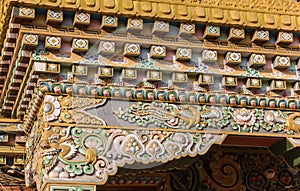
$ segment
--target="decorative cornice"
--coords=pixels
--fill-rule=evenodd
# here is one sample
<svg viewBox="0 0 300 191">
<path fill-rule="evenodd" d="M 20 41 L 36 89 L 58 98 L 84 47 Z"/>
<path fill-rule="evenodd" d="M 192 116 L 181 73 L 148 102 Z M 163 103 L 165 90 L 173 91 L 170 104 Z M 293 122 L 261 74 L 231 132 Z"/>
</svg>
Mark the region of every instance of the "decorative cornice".
<svg viewBox="0 0 300 191">
<path fill-rule="evenodd" d="M 300 104 L 297 98 L 287 98 L 275 97 L 260 95 L 241 94 L 216 92 L 215 91 L 207 92 L 188 91 L 179 89 L 156 89 L 145 87 L 128 87 L 110 86 L 95 84 L 90 85 L 79 83 L 58 83 L 44 82 L 39 84 L 39 90 L 34 95 L 27 109 L 24 119 L 24 130 L 27 135 L 30 131 L 32 126 L 38 114 L 44 100 L 44 96 L 47 94 L 64 95 L 68 94 L 70 96 L 90 96 L 90 98 L 96 97 L 101 98 L 107 98 L 123 100 L 141 101 L 148 102 L 156 101 L 170 103 L 198 104 L 202 105 L 215 106 L 236 107 L 245 109 L 246 108 L 250 110 L 254 108 L 261 109 L 279 110 L 279 112 L 283 111 L 290 112 L 300 111 Z M 292 131 L 298 132 L 297 128 L 294 124 L 294 118 L 298 116 L 299 112 L 289 116 L 283 123 L 290 127 Z"/>
<path fill-rule="evenodd" d="M 20 145 L 16 145 L 14 146 L 0 146 L 1 153 L 17 154 L 21 154 L 21 155 L 25 153 L 25 146 Z"/>
<path fill-rule="evenodd" d="M 66 36 L 73 38 L 80 38 L 84 36 L 84 40 L 90 43 L 96 39 L 104 40 L 108 41 L 112 39 L 112 43 L 124 41 L 124 38 L 119 38 L 118 35 L 109 35 L 105 34 L 89 35 L 82 30 L 75 28 L 73 32 L 71 31 L 59 32 L 49 25 L 50 26 L 40 29 L 34 28 L 34 34 L 32 34 L 32 29 L 15 23 L 15 26 L 10 28 L 11 31 L 18 31 L 20 37 L 16 37 L 15 50 L 10 46 L 3 48 L 15 52 L 9 52 L 11 56 L 4 56 L 12 59 L 6 59 L 4 63 L 11 63 L 9 69 L 7 64 L 2 64 L 3 70 L 0 71 L 4 74 L 0 78 L 0 88 L 3 92 L 0 99 L 3 103 L 3 108 L 2 112 L 7 116 L 11 116 L 15 117 L 20 107 L 25 108 L 25 107 L 29 101 L 28 97 L 24 101 L 22 96 L 30 96 L 29 94 L 20 95 L 24 92 L 24 90 L 31 93 L 38 77 L 37 75 L 32 75 L 32 71 L 27 69 L 32 67 L 29 62 L 31 56 L 31 52 L 37 44 L 38 40 L 33 43 L 26 42 L 26 40 L 20 40 L 21 37 L 34 36 L 38 39 L 40 36 L 54 34 L 59 38 Z M 217 53 L 225 51 L 238 51 L 242 53 L 263 54 L 267 57 L 280 56 L 287 56 L 294 62 L 298 54 L 297 52 L 298 48 L 293 47 L 283 48 L 276 44 L 272 44 L 271 48 L 263 45 L 259 46 L 254 44 L 249 41 L 250 44 L 243 44 L 242 46 L 234 43 L 229 40 L 225 43 L 220 40 L 213 43 L 204 37 L 197 41 L 185 42 L 187 43 L 186 47 L 190 49 L 210 49 L 217 52 Z M 152 45 L 158 40 L 157 45 L 166 45 L 171 47 L 176 46 L 180 47 L 183 43 L 175 43 L 163 38 L 153 37 L 152 41 L 147 39 L 143 44 Z M 61 60 L 54 55 L 51 51 L 60 47 L 47 47 L 50 50 L 49 55 L 42 55 L 42 59 L 48 59 L 53 62 L 60 62 Z M 288 72 L 280 79 L 291 80 L 296 80 L 296 76 L 295 73 Z M 128 33 L 125 42 L 132 42 L 139 43 L 141 36 L 135 39 Z M 75 63 L 73 59 L 78 59 L 76 62 L 82 61 L 83 57 L 76 54 L 75 48 L 73 53 L 71 53 L 72 63 Z M 35 19 L 34 9 L 23 7 L 21 8 L 16 8 L 13 10 L 29 9 L 34 13 L 30 15 L 30 19 Z M 21 77 L 25 78 L 30 75 L 35 78 L 30 78 L 30 83 L 22 83 Z M 279 77 L 270 76 L 268 72 L 264 71 L 260 73 L 269 78 L 274 79 Z M 222 71 L 218 71 L 217 74 L 227 75 L 226 70 Z M 170 6 L 181 5 L 180 3 L 171 3 Z M 14 15 L 15 21 L 20 19 L 18 15 Z M 244 71 L 240 74 L 247 76 L 247 72 Z M 22 115 L 18 115 L 18 117 L 22 116 L 25 110 L 26 109 L 22 109 Z M 219 55 L 221 59 L 226 55 Z M 115 66 L 111 62 L 110 66 Z M 183 19 L 179 21 L 186 22 Z M 36 59 L 34 56 L 35 54 L 31 58 Z M 159 2 L 151 2 L 154 3 L 161 3 Z M 2 80 L 5 83 L 2 85 Z M 192 3 L 191 5 L 196 5 Z M 22 103 L 20 104 L 22 98 Z"/>
<path fill-rule="evenodd" d="M 124 0 L 108 0 L 100 1 L 94 0 L 88 1 L 76 0 L 72 1 L 66 0 L 53 1 L 47 0 L 19 0 L 11 1 L 7 0 L 2 3 L 0 13 L 1 13 L 0 32 L 0 44 L 2 46 L 8 26 L 12 5 L 23 5 L 35 7 L 43 7 L 57 9 L 57 8 L 77 11 L 78 10 L 91 13 L 117 14 L 131 17 L 154 18 L 165 20 L 174 20 L 183 22 L 204 23 L 210 23 L 214 24 L 256 28 L 261 28 L 277 30 L 300 31 L 300 7 L 299 3 L 292 0 L 273 0 L 269 1 L 263 0 L 245 0 L 241 1 L 237 0 L 233 1 L 221 0 L 203 0 L 205 1 L 193 0 L 174 1 L 168 0 L 164 1 L 158 0 L 149 0 L 145 1 L 131 0 L 122 1 Z"/>
</svg>

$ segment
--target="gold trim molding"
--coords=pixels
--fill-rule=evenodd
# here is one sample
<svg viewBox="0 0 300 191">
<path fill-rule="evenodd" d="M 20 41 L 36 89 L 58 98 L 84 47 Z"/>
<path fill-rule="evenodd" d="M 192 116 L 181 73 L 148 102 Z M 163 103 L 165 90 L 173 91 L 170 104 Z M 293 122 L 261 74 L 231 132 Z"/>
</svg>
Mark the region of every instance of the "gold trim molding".
<svg viewBox="0 0 300 191">
<path fill-rule="evenodd" d="M 238 26 L 258 28 L 273 29 L 292 31 L 300 31 L 300 7 L 299 3 L 293 0 L 235 0 L 231 1 L 223 0 L 146 0 L 142 1 L 138 0 L 88 0 L 76 0 L 72 1 L 66 0 L 6 0 L 0 2 L 0 45 L 2 46 L 10 20 L 10 16 L 13 5 L 20 6 L 44 7 L 51 9 L 64 9 L 94 13 L 115 14 L 133 17 L 153 18 L 167 20 L 175 20 L 183 22 L 208 23 L 217 24 L 221 25 L 225 24 L 233 26 Z"/>
<path fill-rule="evenodd" d="M 300 4 L 293 0 L 235 0 L 231 1 L 225 0 L 150 0 L 143 1 L 137 0 L 105 0 L 101 1 L 93 0 L 76 0 L 72 1 L 66 0 L 20 0 L 15 2 L 16 4 L 20 4 L 28 6 L 34 6 L 50 8 L 55 8 L 76 10 L 93 13 L 117 14 L 132 17 L 154 18 L 166 20 L 175 20 L 183 22 L 209 23 L 220 24 L 226 24 L 236 26 L 241 26 L 257 28 L 273 29 L 277 29 L 293 31 L 300 31 Z"/>
</svg>

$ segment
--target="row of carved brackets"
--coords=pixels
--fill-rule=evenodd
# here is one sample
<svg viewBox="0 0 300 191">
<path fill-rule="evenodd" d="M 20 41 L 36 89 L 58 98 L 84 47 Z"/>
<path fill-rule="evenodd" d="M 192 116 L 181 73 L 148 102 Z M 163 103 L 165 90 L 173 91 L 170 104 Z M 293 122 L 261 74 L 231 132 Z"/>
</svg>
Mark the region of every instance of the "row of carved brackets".
<svg viewBox="0 0 300 191">
<path fill-rule="evenodd" d="M 73 25 L 76 27 L 86 27 L 90 25 L 91 21 L 91 15 L 88 13 L 80 12 L 76 12 L 73 19 Z M 118 26 L 118 17 L 109 15 L 102 15 L 101 20 L 101 24 L 100 29 L 109 30 L 115 30 Z M 171 27 L 169 21 L 158 20 L 154 20 L 153 23 L 152 32 L 156 35 L 163 35 L 169 32 Z M 63 11 L 57 10 L 47 10 L 46 23 L 51 25 L 56 24 L 61 24 L 63 21 Z M 143 19 L 139 18 L 128 18 L 126 26 L 127 31 L 135 33 L 139 33 L 144 27 Z M 180 23 L 179 30 L 179 36 L 186 38 L 195 35 L 197 28 L 196 24 L 190 23 Z M 205 28 L 203 38 L 210 40 L 215 40 L 221 36 L 221 27 L 213 25 L 207 25 Z M 237 42 L 243 40 L 245 37 L 245 30 L 241 28 L 230 28 L 227 41 Z M 33 20 L 35 17 L 35 9 L 27 7 L 19 7 L 16 15 L 18 19 L 22 19 Z M 255 31 L 252 35 L 252 42 L 257 43 L 264 43 L 270 40 L 270 35 L 268 30 L 260 30 L 255 30 Z M 277 37 L 276 44 L 283 45 L 287 45 L 293 42 L 293 33 L 285 31 L 279 31 Z"/>
<path fill-rule="evenodd" d="M 8 140 L 14 139 L 14 142 L 20 144 L 24 144 L 26 141 L 27 137 L 25 135 L 17 134 L 16 135 L 7 133 L 0 133 L 0 143 L 7 143 L 10 141 Z"/>
<path fill-rule="evenodd" d="M 51 73 L 60 73 L 60 63 L 35 62 L 34 67 L 35 72 Z M 78 76 L 84 76 L 88 75 L 88 66 L 80 64 L 72 64 L 72 71 L 73 75 Z M 138 77 L 138 70 L 131 68 L 123 68 L 121 74 L 123 79 L 136 80 Z M 214 79 L 214 75 L 208 74 L 200 74 L 198 78 L 198 83 L 200 86 L 207 85 L 212 85 L 215 83 Z M 101 78 L 110 78 L 114 76 L 114 67 L 104 67 L 100 66 L 102 67 L 98 67 L 98 73 L 97 75 Z M 159 81 L 163 79 L 163 72 L 158 70 L 148 70 L 146 77 L 147 81 Z M 183 83 L 188 82 L 188 74 L 183 72 L 172 72 L 172 81 L 176 83 Z M 222 86 L 233 87 L 238 85 L 238 77 L 232 76 L 223 76 L 222 79 Z M 262 80 L 258 78 L 248 78 L 246 83 L 246 87 L 252 89 L 262 88 Z M 286 81 L 282 80 L 271 80 L 270 86 L 270 90 L 279 90 L 281 91 L 286 89 Z"/>
<path fill-rule="evenodd" d="M 163 101 L 199 103 L 204 104 L 204 103 L 211 104 L 222 104 L 250 106 L 255 106 L 276 108 L 286 108 L 295 109 L 300 107 L 300 103 L 297 96 L 291 96 L 283 97 L 276 94 L 276 89 L 265 94 L 251 94 L 251 92 L 240 87 L 235 92 L 229 91 L 230 92 L 218 91 L 204 91 L 200 89 L 189 91 L 184 88 L 155 88 L 148 86 L 116 86 L 112 84 L 105 85 L 97 83 L 90 84 L 84 83 L 77 83 L 61 82 L 55 83 L 43 82 L 40 85 L 43 89 L 47 88 L 50 93 L 54 93 L 58 95 L 65 94 L 87 96 L 85 95 L 94 96 L 98 96 L 120 98 L 142 100 L 156 100 Z M 232 98 L 237 101 L 235 103 L 231 102 Z M 260 81 L 252 77 L 251 79 L 258 81 Z M 281 85 L 282 83 L 273 85 Z M 279 89 L 283 87 L 275 87 Z M 257 84 L 250 84 L 253 86 Z"/>
<path fill-rule="evenodd" d="M 18 165 L 24 165 L 25 161 L 25 159 L 23 155 L 17 155 L 13 156 L 13 164 Z M 5 155 L 0 155 L 0 165 L 7 165 L 7 156 Z"/>
<path fill-rule="evenodd" d="M 98 52 L 104 56 L 116 54 L 116 43 L 112 41 L 102 41 L 99 43 Z M 150 50 L 149 57 L 157 59 L 164 59 L 167 55 L 167 46 L 153 45 L 150 46 Z M 89 49 L 89 41 L 86 39 L 74 38 L 72 42 L 72 48 L 73 52 L 87 52 Z M 125 43 L 123 50 L 123 56 L 139 56 L 141 53 L 141 45 L 134 43 Z M 249 58 L 248 65 L 250 67 L 261 67 L 266 65 L 266 56 L 263 54 L 258 54 L 252 53 Z M 45 48 L 48 50 L 59 50 L 61 47 L 61 37 L 46 36 L 45 41 Z M 227 52 L 225 55 L 225 64 L 230 65 L 236 65 L 242 63 L 242 54 L 238 52 Z M 192 49 L 186 48 L 176 48 L 175 60 L 187 61 L 192 59 Z M 278 69 L 289 68 L 290 66 L 290 57 L 286 56 L 275 56 L 273 63 L 274 68 Z M 202 50 L 202 61 L 205 63 L 212 63 L 218 61 L 218 52 L 215 50 Z M 25 34 L 23 38 L 23 42 L 24 46 L 30 46 L 34 47 L 38 45 L 38 35 L 29 34 Z"/>
</svg>

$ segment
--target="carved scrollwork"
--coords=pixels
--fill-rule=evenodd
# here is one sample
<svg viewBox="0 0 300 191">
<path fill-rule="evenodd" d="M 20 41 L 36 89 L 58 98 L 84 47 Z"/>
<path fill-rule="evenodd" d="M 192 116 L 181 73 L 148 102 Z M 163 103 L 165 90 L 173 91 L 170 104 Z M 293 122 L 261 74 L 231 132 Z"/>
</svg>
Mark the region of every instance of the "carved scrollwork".
<svg viewBox="0 0 300 191">
<path fill-rule="evenodd" d="M 58 127 L 47 127 L 44 131 L 44 135 L 40 145 L 42 149 L 42 162 L 44 165 L 44 174 L 45 178 L 59 178 L 63 177 L 68 178 L 75 177 L 79 179 L 89 176 L 98 182 L 105 183 L 108 176 L 116 173 L 118 167 L 122 167 L 126 164 L 141 163 L 145 168 L 152 163 L 157 164 L 166 162 L 174 159 L 178 159 L 185 156 L 193 156 L 204 153 L 209 149 L 212 144 L 222 141 L 226 137 L 221 135 L 172 132 L 154 131 L 127 130 L 115 129 L 108 130 L 102 129 L 82 128 L 69 126 L 68 128 Z"/>
<path fill-rule="evenodd" d="M 295 122 L 291 120 L 288 124 L 290 128 L 287 128 L 287 119 L 297 118 L 298 114 L 293 114 L 289 116 L 287 112 L 276 111 L 272 110 L 255 109 L 211 106 L 202 106 L 180 105 L 157 102 L 147 103 L 137 102 L 137 104 L 133 104 L 127 109 L 119 108 L 113 112 L 120 118 L 131 123 L 136 123 L 138 126 L 147 127 L 153 123 L 156 127 L 165 128 L 196 129 L 201 130 L 204 128 L 214 128 L 234 130 L 241 132 L 258 132 L 265 131 L 282 132 L 284 131 L 289 134 L 292 134 L 299 131 Z"/>
</svg>

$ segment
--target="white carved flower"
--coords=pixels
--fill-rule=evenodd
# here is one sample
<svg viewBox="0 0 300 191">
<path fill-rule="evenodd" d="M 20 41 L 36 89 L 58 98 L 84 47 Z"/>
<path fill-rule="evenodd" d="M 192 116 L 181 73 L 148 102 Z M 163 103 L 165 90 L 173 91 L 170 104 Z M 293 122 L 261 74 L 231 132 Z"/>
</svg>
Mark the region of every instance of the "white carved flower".
<svg viewBox="0 0 300 191">
<path fill-rule="evenodd" d="M 185 23 L 181 25 L 183 26 L 182 27 L 185 31 L 189 32 L 193 30 L 194 30 L 194 25 L 193 24 Z"/>
<path fill-rule="evenodd" d="M 259 38 L 263 38 L 264 39 L 269 38 L 269 32 L 267 31 L 261 30 L 257 32 L 257 37 Z"/>
<path fill-rule="evenodd" d="M 282 56 L 278 58 L 279 63 L 282 65 L 288 65 L 289 63 L 289 58 L 284 56 Z"/>
<path fill-rule="evenodd" d="M 45 117 L 45 121 L 52 121 L 56 119 L 60 114 L 61 108 L 60 103 L 56 100 L 58 99 L 50 95 L 46 95 L 44 101 L 44 107 Z"/>
<path fill-rule="evenodd" d="M 264 121 L 269 124 L 273 124 L 275 121 L 276 116 L 275 112 L 271 110 L 272 111 L 266 111 L 264 117 Z"/>
<path fill-rule="evenodd" d="M 75 45 L 79 48 L 85 48 L 87 45 L 87 40 L 83 39 L 76 39 L 75 41 Z"/>
<path fill-rule="evenodd" d="M 243 125 L 247 125 L 251 126 L 255 124 L 256 118 L 254 114 L 254 111 L 250 111 L 244 108 L 241 109 L 238 109 L 234 111 L 233 118 L 238 124 Z"/>
<path fill-rule="evenodd" d="M 179 52 L 182 57 L 190 57 L 191 55 L 191 50 L 186 48 L 181 48 L 180 47 Z"/>
<path fill-rule="evenodd" d="M 236 36 L 242 36 L 244 34 L 244 30 L 243 29 L 235 28 L 232 30 L 232 33 Z"/>
<path fill-rule="evenodd" d="M 55 18 L 56 19 L 60 18 L 62 13 L 59 11 L 54 10 L 50 10 L 50 13 L 49 14 L 51 18 Z"/>
<path fill-rule="evenodd" d="M 160 55 L 166 54 L 165 53 L 165 48 L 161 46 L 155 46 L 153 50 L 155 54 Z"/>
<path fill-rule="evenodd" d="M 91 136 L 87 136 L 84 140 L 84 145 L 88 150 L 89 148 L 92 149 L 92 148 L 96 149 L 97 154 L 102 153 L 104 150 L 104 144 L 103 140 L 99 137 L 94 135 L 89 135 Z"/>
<path fill-rule="evenodd" d="M 60 40 L 59 37 L 49 37 L 47 40 L 48 44 L 52 45 L 53 46 L 58 46 L 60 44 Z"/>
<path fill-rule="evenodd" d="M 217 55 L 216 52 L 216 51 L 211 50 L 207 50 L 205 53 L 205 57 L 209 59 L 215 59 Z"/>
<path fill-rule="evenodd" d="M 157 22 L 156 23 L 156 27 L 161 30 L 168 30 L 169 26 L 168 23 L 167 23 L 163 21 L 159 21 Z"/>
<path fill-rule="evenodd" d="M 239 61 L 241 57 L 241 54 L 240 53 L 232 52 L 229 54 L 230 60 L 235 61 Z"/>
<path fill-rule="evenodd" d="M 105 50 L 109 51 L 114 50 L 115 46 L 115 43 L 114 42 L 104 41 L 102 44 L 102 49 Z"/>
<path fill-rule="evenodd" d="M 25 36 L 25 40 L 29 43 L 34 43 L 38 40 L 37 35 L 28 34 Z"/>
<path fill-rule="evenodd" d="M 78 15 L 76 16 L 79 21 L 83 21 L 84 22 L 88 20 L 89 18 L 88 14 L 86 13 L 78 13 L 80 14 L 76 14 Z"/>
<path fill-rule="evenodd" d="M 281 33 L 281 38 L 284 40 L 291 40 L 293 38 L 292 33 L 284 32 Z"/>
<path fill-rule="evenodd" d="M 140 27 L 138 26 L 142 25 L 142 20 L 140 19 L 131 19 L 130 21 L 130 25 L 131 25 L 135 27 Z"/>
<path fill-rule="evenodd" d="M 262 55 L 258 54 L 254 54 L 254 56 L 253 57 L 255 62 L 261 63 L 265 61 L 265 57 Z"/>
<path fill-rule="evenodd" d="M 127 49 L 128 52 L 135 53 L 139 51 L 139 45 L 137 44 L 128 44 Z"/>
</svg>

